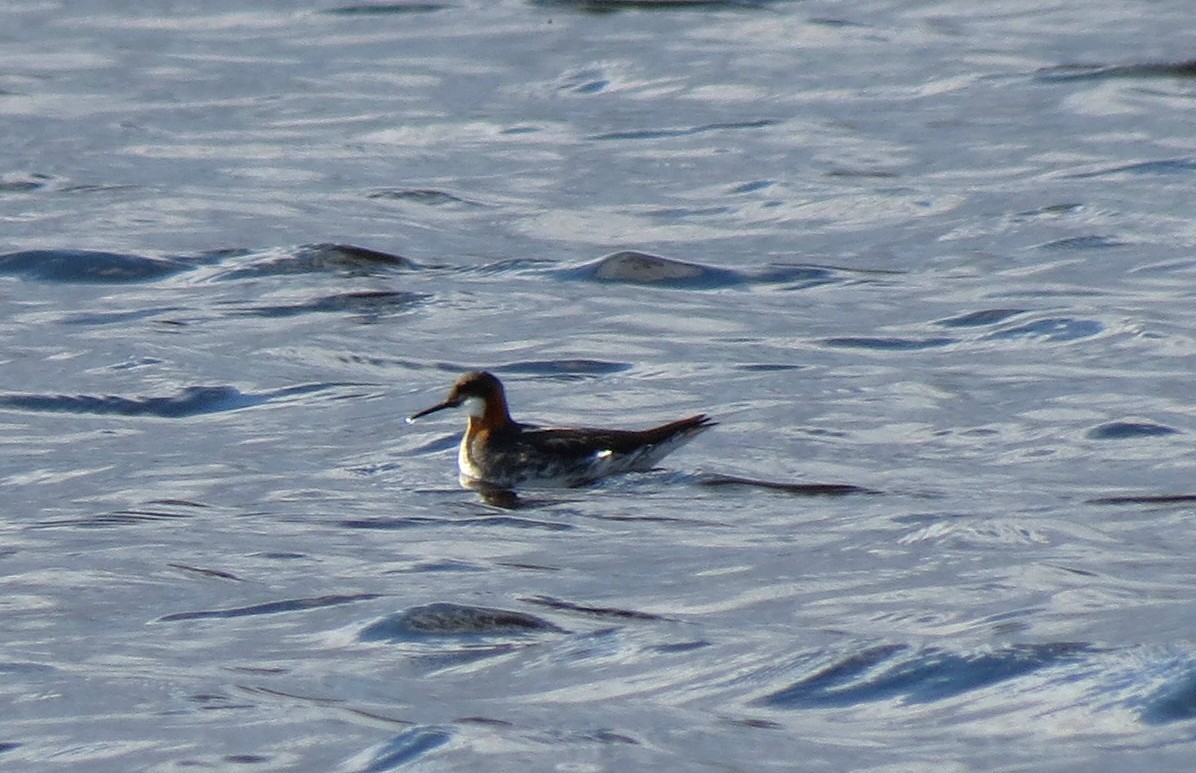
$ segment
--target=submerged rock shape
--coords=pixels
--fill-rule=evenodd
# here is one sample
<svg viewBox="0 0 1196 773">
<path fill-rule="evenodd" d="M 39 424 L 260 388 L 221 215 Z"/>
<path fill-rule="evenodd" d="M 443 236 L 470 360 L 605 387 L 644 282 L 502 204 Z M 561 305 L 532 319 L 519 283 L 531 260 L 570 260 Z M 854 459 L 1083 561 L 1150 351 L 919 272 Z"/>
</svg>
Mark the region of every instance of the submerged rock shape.
<svg viewBox="0 0 1196 773">
<path fill-rule="evenodd" d="M 636 251 L 622 251 L 607 255 L 597 260 L 567 271 L 567 275 L 577 278 L 613 282 L 688 287 L 724 287 L 743 283 L 746 279 L 736 272 Z"/>
<path fill-rule="evenodd" d="M 539 617 L 517 611 L 444 602 L 437 602 L 411 608 L 381 619 L 362 630 L 357 638 L 362 641 L 401 641 L 452 636 L 502 635 L 542 632 L 564 632 L 561 628 Z"/>
</svg>

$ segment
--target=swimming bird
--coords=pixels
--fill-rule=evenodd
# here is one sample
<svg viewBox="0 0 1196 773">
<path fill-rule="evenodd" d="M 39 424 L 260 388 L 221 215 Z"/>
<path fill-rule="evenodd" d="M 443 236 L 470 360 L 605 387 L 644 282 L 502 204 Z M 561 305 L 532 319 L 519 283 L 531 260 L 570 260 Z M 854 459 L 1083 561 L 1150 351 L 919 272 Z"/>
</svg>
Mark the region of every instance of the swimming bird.
<svg viewBox="0 0 1196 773">
<path fill-rule="evenodd" d="M 454 384 L 445 400 L 408 417 L 408 422 L 441 410 L 464 406 L 468 414 L 468 424 L 458 450 L 460 481 L 465 487 L 498 490 L 512 490 L 518 487 L 577 487 L 620 472 L 651 470 L 658 461 L 716 423 L 703 413 L 645 430 L 590 428 L 542 428 L 514 421 L 510 415 L 502 382 L 489 372 L 476 371 L 463 374 Z"/>
</svg>

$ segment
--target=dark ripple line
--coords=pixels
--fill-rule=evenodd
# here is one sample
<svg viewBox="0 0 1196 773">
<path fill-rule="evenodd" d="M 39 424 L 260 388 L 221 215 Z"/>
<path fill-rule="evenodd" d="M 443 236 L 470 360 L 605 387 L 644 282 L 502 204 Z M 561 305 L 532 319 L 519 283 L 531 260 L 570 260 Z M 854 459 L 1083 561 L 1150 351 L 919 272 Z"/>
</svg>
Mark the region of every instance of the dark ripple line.
<svg viewBox="0 0 1196 773">
<path fill-rule="evenodd" d="M 757 9 L 766 7 L 775 0 L 533 0 L 538 5 L 574 7 L 583 12 L 599 14 L 628 10 L 653 11 L 677 11 L 691 9 L 718 8 L 737 9 Z"/>
<path fill-rule="evenodd" d="M 633 367 L 631 363 L 584 359 L 556 359 L 552 360 L 543 360 L 521 361 L 495 367 L 492 369 L 499 372 L 520 373 L 561 377 L 571 380 L 578 380 L 588 377 L 602 376 L 629 370 Z"/>
<path fill-rule="evenodd" d="M 243 607 L 217 610 L 206 610 L 168 614 L 159 618 L 153 622 L 171 622 L 217 618 L 221 619 L 275 614 L 315 609 L 380 598 L 381 594 L 355 594 L 351 595 L 331 595 L 271 602 Z"/>
<path fill-rule="evenodd" d="M 821 339 L 820 343 L 825 346 L 840 348 L 863 349 L 882 351 L 916 351 L 946 347 L 959 342 L 958 338 L 942 337 L 933 337 L 920 339 L 892 337 L 860 337 L 850 336 Z"/>
<path fill-rule="evenodd" d="M 697 484 L 701 486 L 712 487 L 740 486 L 769 489 L 802 496 L 842 496 L 856 494 L 879 494 L 879 491 L 851 484 L 790 483 L 753 479 L 743 477 L 719 474 L 708 474 L 698 479 Z"/>
<path fill-rule="evenodd" d="M 909 650 L 908 645 L 882 645 L 865 650 L 831 665 L 781 690 L 757 699 L 756 704 L 784 708 L 840 707 L 903 696 L 906 703 L 931 703 L 1028 674 L 1046 667 L 1074 660 L 1079 654 L 1095 651 L 1091 644 L 1079 642 L 1013 645 L 989 652 L 959 654 L 935 648 L 916 651 L 910 657 L 881 669 L 882 664 Z"/>
<path fill-rule="evenodd" d="M 182 571 L 197 574 L 202 576 L 239 582 L 243 582 L 243 579 L 234 574 L 219 570 L 201 567 L 198 567 L 180 563 L 168 562 L 167 566 L 178 569 Z"/>
<path fill-rule="evenodd" d="M 347 5 L 323 10 L 320 12 L 329 15 L 352 16 L 383 15 L 399 15 L 406 14 L 429 13 L 452 7 L 446 4 L 422 2 L 414 2 L 410 3 L 388 3 Z"/>
<path fill-rule="evenodd" d="M 419 293 L 399 291 L 363 291 L 330 295 L 295 304 L 261 305 L 238 309 L 235 313 L 240 316 L 254 316 L 266 318 L 286 318 L 310 313 L 349 312 L 371 320 L 413 309 L 428 299 L 429 295 Z"/>
<path fill-rule="evenodd" d="M 986 309 L 968 313 L 945 319 L 933 323 L 941 327 L 980 327 L 998 324 L 1012 317 L 1025 313 L 1025 309 Z"/>
<path fill-rule="evenodd" d="M 1122 174 L 1147 174 L 1156 175 L 1163 174 L 1190 173 L 1196 170 L 1196 158 L 1188 157 L 1166 159 L 1138 162 L 1114 166 L 1087 172 L 1078 172 L 1065 176 L 1074 179 L 1082 179 Z"/>
<path fill-rule="evenodd" d="M 1095 498 L 1086 501 L 1091 504 L 1104 505 L 1137 504 L 1151 505 L 1184 504 L 1196 504 L 1196 494 L 1175 494 L 1173 495 L 1120 495 Z"/>
<path fill-rule="evenodd" d="M 239 410 L 263 404 L 281 398 L 324 391 L 337 386 L 361 386 L 356 384 L 327 382 L 294 386 L 260 393 L 243 393 L 231 386 L 199 386 L 185 387 L 178 395 L 167 397 L 142 397 L 132 398 L 117 396 L 12 394 L 0 395 L 0 407 L 37 412 L 79 413 L 102 415 L 149 416 L 164 418 L 185 418 L 206 414 Z"/>
<path fill-rule="evenodd" d="M 482 203 L 468 199 L 437 189 L 403 189 L 389 188 L 375 191 L 367 195 L 367 199 L 405 201 L 432 206 L 455 205 L 462 205 L 470 207 L 485 207 Z"/>
<path fill-rule="evenodd" d="M 1036 249 L 1049 250 L 1080 250 L 1112 248 L 1126 246 L 1127 242 L 1113 237 L 1093 234 L 1062 238 L 1036 245 Z"/>
<path fill-rule="evenodd" d="M 190 517 L 183 514 L 149 510 L 121 510 L 100 514 L 93 517 L 56 519 L 37 522 L 32 528 L 38 529 L 77 528 L 93 529 L 178 521 Z"/>
<path fill-rule="evenodd" d="M 1035 74 L 1039 79 L 1052 81 L 1093 80 L 1098 79 L 1172 77 L 1187 78 L 1196 77 L 1196 59 L 1173 62 L 1153 62 L 1119 65 L 1085 64 L 1060 65 L 1039 69 Z"/>
<path fill-rule="evenodd" d="M 585 139 L 600 141 L 611 140 L 632 140 L 669 138 L 691 136 L 720 131 L 731 130 L 762 128 L 775 125 L 780 122 L 775 119 L 761 119 L 752 121 L 715 123 L 694 127 L 649 129 L 618 131 L 592 135 Z"/>
<path fill-rule="evenodd" d="M 612 607 L 602 607 L 578 604 L 549 596 L 538 595 L 519 598 L 524 602 L 534 604 L 557 610 L 576 612 L 596 617 L 629 620 L 656 621 L 669 619 L 664 616 L 652 613 Z"/>
</svg>

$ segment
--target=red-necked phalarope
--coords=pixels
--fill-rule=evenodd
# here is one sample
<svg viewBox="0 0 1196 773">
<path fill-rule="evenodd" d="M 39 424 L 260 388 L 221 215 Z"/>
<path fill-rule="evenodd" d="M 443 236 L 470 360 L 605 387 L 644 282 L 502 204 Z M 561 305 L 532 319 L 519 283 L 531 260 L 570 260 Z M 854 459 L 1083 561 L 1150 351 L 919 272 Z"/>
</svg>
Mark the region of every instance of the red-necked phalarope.
<svg viewBox="0 0 1196 773">
<path fill-rule="evenodd" d="M 464 405 L 469 415 L 467 428 L 459 447 L 458 462 L 461 483 L 467 487 L 509 490 L 522 486 L 539 487 L 571 487 L 583 485 L 612 474 L 650 470 L 661 459 L 716 423 L 703 413 L 646 430 L 626 430 L 591 428 L 541 428 L 515 422 L 510 416 L 502 384 L 493 374 L 478 371 L 465 374 L 457 380 L 444 401 L 407 417 L 409 422 L 434 412 Z"/>
</svg>

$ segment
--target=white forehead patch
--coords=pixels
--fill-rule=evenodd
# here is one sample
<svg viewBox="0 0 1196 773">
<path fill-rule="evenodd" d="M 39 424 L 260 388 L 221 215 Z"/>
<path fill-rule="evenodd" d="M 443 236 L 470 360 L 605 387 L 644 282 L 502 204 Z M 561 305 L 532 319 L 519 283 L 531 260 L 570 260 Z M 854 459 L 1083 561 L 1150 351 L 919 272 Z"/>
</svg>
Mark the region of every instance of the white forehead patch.
<svg viewBox="0 0 1196 773">
<path fill-rule="evenodd" d="M 481 418 L 485 412 L 486 403 L 482 398 L 474 396 L 465 398 L 463 404 L 469 416 L 476 418 Z"/>
</svg>

